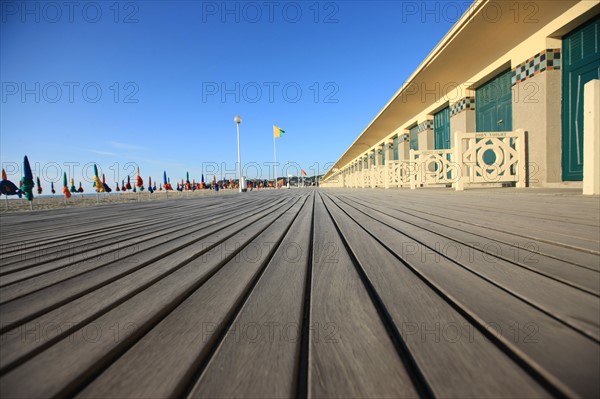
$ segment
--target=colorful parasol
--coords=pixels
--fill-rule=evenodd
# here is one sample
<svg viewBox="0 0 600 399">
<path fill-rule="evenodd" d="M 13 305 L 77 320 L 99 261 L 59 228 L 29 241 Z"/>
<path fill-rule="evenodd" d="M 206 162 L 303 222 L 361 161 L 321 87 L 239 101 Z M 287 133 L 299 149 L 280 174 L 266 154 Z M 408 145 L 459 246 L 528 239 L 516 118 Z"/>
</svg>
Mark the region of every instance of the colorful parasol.
<svg viewBox="0 0 600 399">
<path fill-rule="evenodd" d="M 71 197 L 71 191 L 69 191 L 66 172 L 64 172 L 63 179 L 63 187 L 62 191 L 65 197 L 65 201 Z"/>
<path fill-rule="evenodd" d="M 104 173 L 103 175 L 102 173 L 102 184 L 105 192 L 110 193 L 112 191 L 110 187 L 106 184 L 105 177 Z"/>
<path fill-rule="evenodd" d="M 96 191 L 99 192 L 105 192 L 104 187 L 100 179 L 98 174 L 98 170 L 96 164 L 94 164 L 94 178 L 93 187 L 95 187 Z"/>
<path fill-rule="evenodd" d="M 24 175 L 22 181 L 21 190 L 25 195 L 27 200 L 30 201 L 30 208 L 32 208 L 31 200 L 33 202 L 33 191 L 34 183 L 31 169 L 29 161 L 25 155 L 23 165 Z"/>
<path fill-rule="evenodd" d="M 1 175 L 2 179 L 0 182 L 0 194 L 5 194 L 5 199 L 6 209 L 8 209 L 8 195 L 18 195 L 19 198 L 21 198 L 22 194 L 21 190 L 13 183 L 7 179 L 6 171 L 2 168 L 2 173 Z"/>
<path fill-rule="evenodd" d="M 51 182 L 51 193 L 54 194 L 56 193 L 53 182 Z"/>
<path fill-rule="evenodd" d="M 5 196 L 14 195 L 18 195 L 20 199 L 22 194 L 22 193 L 20 189 L 13 183 L 7 179 L 7 177 L 6 173 L 4 169 L 2 169 L 2 179 L 0 182 L 0 194 L 4 194 Z"/>
<path fill-rule="evenodd" d="M 139 191 L 143 191 L 144 189 L 143 183 L 143 179 L 141 178 L 140 173 L 139 166 L 137 169 L 136 185 L 139 189 Z"/>
<path fill-rule="evenodd" d="M 37 187 L 37 192 L 40 196 L 41 195 L 43 190 L 41 184 L 39 177 L 36 177 Z"/>
<path fill-rule="evenodd" d="M 79 182 L 79 187 L 77 191 L 79 193 L 83 193 L 84 191 L 83 186 L 82 188 L 82 184 L 83 183 Z"/>
<path fill-rule="evenodd" d="M 74 178 L 71 178 L 71 182 L 70 191 L 72 193 L 77 193 L 78 191 L 75 185 Z"/>
<path fill-rule="evenodd" d="M 151 177 L 149 177 L 148 180 L 148 191 L 152 194 L 154 191 L 154 187 L 153 189 Z"/>
</svg>

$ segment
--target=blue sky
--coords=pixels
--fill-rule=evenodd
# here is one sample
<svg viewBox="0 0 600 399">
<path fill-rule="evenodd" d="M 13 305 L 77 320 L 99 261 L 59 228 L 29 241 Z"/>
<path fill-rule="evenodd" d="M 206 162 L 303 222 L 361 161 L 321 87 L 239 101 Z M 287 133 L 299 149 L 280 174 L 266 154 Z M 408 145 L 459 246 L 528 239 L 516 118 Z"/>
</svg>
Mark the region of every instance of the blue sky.
<svg viewBox="0 0 600 399">
<path fill-rule="evenodd" d="M 22 157 L 26 154 L 46 187 L 64 170 L 91 189 L 91 163 L 97 163 L 111 185 L 139 167 L 143 177 L 161 178 L 164 169 L 173 180 L 181 179 L 189 170 L 191 178 L 199 179 L 200 174 L 234 177 L 237 158 L 236 133 L 233 116 L 242 115 L 241 134 L 242 161 L 250 178 L 258 174 L 258 164 L 265 179 L 272 173 L 263 163 L 273 162 L 273 123 L 287 131 L 277 142 L 277 159 L 280 164 L 291 160 L 311 174 L 322 173 L 342 154 L 453 25 L 457 10 L 466 10 L 469 2 L 457 2 L 449 9 L 446 2 L 374 2 L 370 1 L 306 2 L 137 1 L 133 2 L 76 2 L 72 7 L 62 2 L 23 2 L 3 1 L 0 37 L 1 104 L 0 133 L 0 160 L 14 182 L 20 178 Z"/>
</svg>

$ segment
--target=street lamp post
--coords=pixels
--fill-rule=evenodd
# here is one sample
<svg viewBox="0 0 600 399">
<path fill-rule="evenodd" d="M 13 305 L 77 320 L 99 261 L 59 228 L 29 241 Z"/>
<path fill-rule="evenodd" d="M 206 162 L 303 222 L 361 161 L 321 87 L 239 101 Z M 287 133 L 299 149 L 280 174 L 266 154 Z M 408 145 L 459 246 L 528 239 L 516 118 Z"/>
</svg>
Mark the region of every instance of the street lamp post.
<svg viewBox="0 0 600 399">
<path fill-rule="evenodd" d="M 242 192 L 242 168 L 241 163 L 240 142 L 240 130 L 239 126 L 242 121 L 242 118 L 238 115 L 237 114 L 234 118 L 234 122 L 236 123 L 237 131 L 237 136 L 238 158 L 238 170 L 239 188 L 239 192 Z"/>
</svg>

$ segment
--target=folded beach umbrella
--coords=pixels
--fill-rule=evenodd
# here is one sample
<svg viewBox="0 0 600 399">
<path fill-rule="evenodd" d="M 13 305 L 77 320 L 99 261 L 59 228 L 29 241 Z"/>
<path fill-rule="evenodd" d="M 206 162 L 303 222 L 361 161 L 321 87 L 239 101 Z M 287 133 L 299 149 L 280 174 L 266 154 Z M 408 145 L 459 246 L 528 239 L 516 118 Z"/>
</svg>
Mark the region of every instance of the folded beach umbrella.
<svg viewBox="0 0 600 399">
<path fill-rule="evenodd" d="M 131 184 L 130 183 L 130 177 L 128 174 L 127 178 L 127 182 L 126 186 L 125 186 L 127 190 L 131 190 L 132 188 Z"/>
<path fill-rule="evenodd" d="M 116 191 L 119 192 L 120 190 L 120 188 L 118 182 L 116 182 Z"/>
<path fill-rule="evenodd" d="M 148 191 L 152 194 L 154 191 L 154 187 L 153 189 L 151 177 L 149 177 L 148 180 Z"/>
<path fill-rule="evenodd" d="M 96 164 L 94 164 L 94 180 L 93 187 L 95 187 L 96 191 L 99 192 L 105 192 L 104 187 L 98 175 L 98 170 Z"/>
<path fill-rule="evenodd" d="M 26 155 L 23 163 L 24 175 L 22 181 L 21 190 L 25 195 L 27 200 L 31 202 L 33 199 L 33 189 L 34 185 L 33 177 L 29 161 Z"/>
<path fill-rule="evenodd" d="M 63 177 L 63 187 L 62 191 L 66 199 L 70 198 L 71 196 L 71 191 L 69 191 L 66 172 L 64 172 Z"/>
<path fill-rule="evenodd" d="M 83 183 L 79 182 L 79 187 L 77 191 L 79 193 L 83 193 L 84 191 L 83 186 L 82 188 L 82 184 Z"/>
<path fill-rule="evenodd" d="M 75 193 L 78 192 L 78 191 L 75 185 L 74 178 L 71 178 L 71 182 L 70 191 L 71 193 Z"/>
<path fill-rule="evenodd" d="M 103 187 L 105 192 L 110 193 L 112 191 L 110 187 L 106 184 L 105 180 L 105 176 L 106 175 L 102 174 L 102 185 Z"/>
<path fill-rule="evenodd" d="M 40 196 L 41 195 L 43 190 L 41 184 L 39 177 L 36 177 L 37 187 L 37 192 Z"/>
<path fill-rule="evenodd" d="M 56 193 L 53 182 L 51 182 L 51 193 L 54 194 Z"/>
<path fill-rule="evenodd" d="M 6 173 L 4 169 L 2 169 L 2 179 L 0 182 L 0 194 L 3 194 L 7 196 L 12 195 L 18 195 L 20 199 L 22 194 L 22 193 L 20 189 L 13 183 L 7 179 L 7 177 Z"/>
<path fill-rule="evenodd" d="M 140 171 L 138 166 L 137 170 L 136 185 L 139 189 L 139 191 L 143 191 L 144 187 L 143 186 L 143 180 L 140 175 Z"/>
<path fill-rule="evenodd" d="M 168 191 L 169 190 L 173 190 L 172 186 L 170 184 L 170 178 L 167 177 L 166 171 L 164 171 L 163 176 L 163 186 L 164 190 Z"/>
</svg>

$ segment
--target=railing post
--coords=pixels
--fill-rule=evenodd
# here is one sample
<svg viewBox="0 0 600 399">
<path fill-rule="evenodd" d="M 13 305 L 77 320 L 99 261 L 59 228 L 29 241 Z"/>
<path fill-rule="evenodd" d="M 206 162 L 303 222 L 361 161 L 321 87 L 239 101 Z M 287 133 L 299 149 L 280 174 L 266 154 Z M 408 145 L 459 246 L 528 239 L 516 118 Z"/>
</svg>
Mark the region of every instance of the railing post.
<svg viewBox="0 0 600 399">
<path fill-rule="evenodd" d="M 518 156 L 517 169 L 517 177 L 516 188 L 525 188 L 527 183 L 526 182 L 527 173 L 526 156 L 527 151 L 526 146 L 526 132 L 522 129 L 516 130 L 517 138 L 515 145 Z"/>
<path fill-rule="evenodd" d="M 584 133 L 583 156 L 583 195 L 600 195 L 600 114 L 597 109 L 600 105 L 600 81 L 596 79 L 589 82 L 584 85 L 584 125 L 583 129 Z"/>
<path fill-rule="evenodd" d="M 416 189 L 418 168 L 416 165 L 415 160 L 415 150 L 411 149 L 409 151 L 409 156 L 410 164 L 413 165 L 414 169 L 411 174 L 410 179 L 410 186 L 411 190 L 412 190 Z"/>
<path fill-rule="evenodd" d="M 373 165 L 371 165 L 369 170 L 370 176 L 370 178 L 371 188 L 375 188 L 375 166 Z"/>
<path fill-rule="evenodd" d="M 456 191 L 464 191 L 464 176 L 465 172 L 463 162 L 463 154 L 462 141 L 463 135 L 461 131 L 456 131 L 454 135 L 453 141 L 454 151 L 454 161 L 457 166 L 457 174 L 455 184 L 454 182 L 454 187 Z"/>
</svg>

